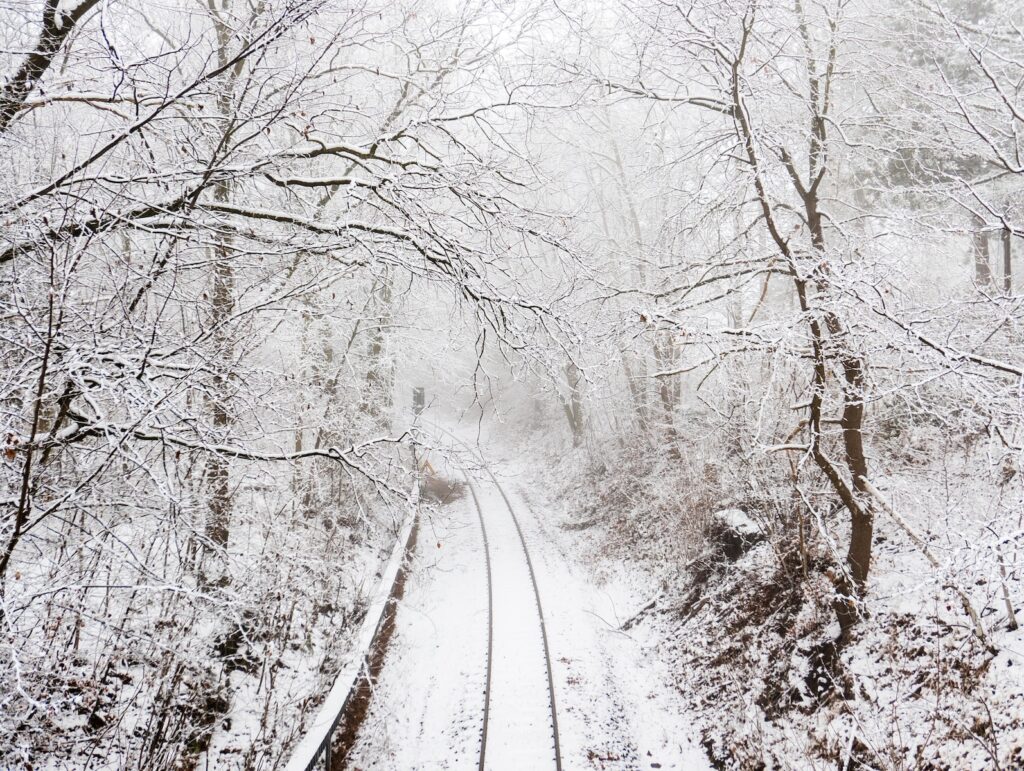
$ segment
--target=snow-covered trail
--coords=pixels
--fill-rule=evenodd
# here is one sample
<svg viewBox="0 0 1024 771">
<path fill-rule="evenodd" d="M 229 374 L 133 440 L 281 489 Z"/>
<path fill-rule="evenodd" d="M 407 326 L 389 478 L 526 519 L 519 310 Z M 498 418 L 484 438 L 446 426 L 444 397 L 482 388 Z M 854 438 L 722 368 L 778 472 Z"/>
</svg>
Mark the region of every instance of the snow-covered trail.
<svg viewBox="0 0 1024 771">
<path fill-rule="evenodd" d="M 470 483 L 466 495 L 423 523 L 416 560 L 398 616 L 396 631 L 367 717 L 348 761 L 351 769 L 473 769 L 479 766 L 485 705 L 488 710 L 485 765 L 488 770 L 555 769 L 555 714 L 564 769 L 709 769 L 703 753 L 690 741 L 680 698 L 654 664 L 643 659 L 639 642 L 616 629 L 630 609 L 592 584 L 578 556 L 565 549 L 541 492 L 534 488 L 528 463 L 512 460 L 471 462 L 463 451 L 459 468 L 438 469 L 452 477 L 465 473 Z M 530 555 L 547 631 L 556 709 L 550 699 L 541 619 L 523 543 Z M 490 558 L 493 625 L 490 699 L 486 693 L 488 661 L 488 554 Z"/>
</svg>

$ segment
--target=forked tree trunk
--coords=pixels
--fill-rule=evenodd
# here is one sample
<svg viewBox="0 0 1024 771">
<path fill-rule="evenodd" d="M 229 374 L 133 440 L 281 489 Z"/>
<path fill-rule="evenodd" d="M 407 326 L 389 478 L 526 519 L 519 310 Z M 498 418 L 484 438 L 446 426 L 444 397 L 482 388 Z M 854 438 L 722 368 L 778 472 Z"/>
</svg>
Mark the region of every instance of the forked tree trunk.
<svg viewBox="0 0 1024 771">
<path fill-rule="evenodd" d="M 851 532 L 846 561 L 848 579 L 839 580 L 839 593 L 835 607 L 841 630 L 841 640 L 848 640 L 852 629 L 859 616 L 857 601 L 865 595 L 872 557 L 873 543 L 874 509 L 867 492 L 868 466 L 863 443 L 863 432 L 865 413 L 865 363 L 863 357 L 848 347 L 850 332 L 833 311 L 823 313 L 824 329 L 812 315 L 810 324 L 815 362 L 811 411 L 812 455 L 850 514 Z M 821 447 L 820 425 L 827 372 L 832 361 L 837 362 L 842 375 L 840 386 L 842 397 L 841 419 L 843 455 L 850 479 L 849 485 Z M 825 238 L 822 215 L 817 206 L 817 193 L 812 190 L 802 195 L 815 249 L 824 256 Z M 798 290 L 805 313 L 809 310 L 805 285 L 801 281 Z"/>
<path fill-rule="evenodd" d="M 808 410 L 808 448 L 813 459 L 850 515 L 851 535 L 846 561 L 846 577 L 840 579 L 835 607 L 843 641 L 849 640 L 851 630 L 859 616 L 857 602 L 864 593 L 871 563 L 874 518 L 872 504 L 862 493 L 867 482 L 868 467 L 863 448 L 865 365 L 862 355 L 851 347 L 850 332 L 835 312 L 811 306 L 810 287 L 818 289 L 816 299 L 827 300 L 829 270 L 822 213 L 818 208 L 818 186 L 825 176 L 827 120 L 818 111 L 822 104 L 820 77 L 812 65 L 809 70 L 809 104 L 812 108 L 808 177 L 810 183 L 802 179 L 788 150 L 782 149 L 781 156 L 795 192 L 801 199 L 817 265 L 817 279 L 803 277 L 798 256 L 777 222 L 775 207 L 764 183 L 756 142 L 741 87 L 740 64 L 751 32 L 748 25 L 744 31 L 740 57 L 733 63 L 732 92 L 733 115 L 753 174 L 753 186 L 769 233 L 791 271 L 802 313 L 809 327 L 812 352 L 811 395 Z M 844 464 L 851 478 L 847 480 L 822 445 L 822 423 L 829 373 L 836 364 L 841 372 L 843 447 Z M 832 47 L 828 59 L 834 61 L 836 51 Z"/>
</svg>

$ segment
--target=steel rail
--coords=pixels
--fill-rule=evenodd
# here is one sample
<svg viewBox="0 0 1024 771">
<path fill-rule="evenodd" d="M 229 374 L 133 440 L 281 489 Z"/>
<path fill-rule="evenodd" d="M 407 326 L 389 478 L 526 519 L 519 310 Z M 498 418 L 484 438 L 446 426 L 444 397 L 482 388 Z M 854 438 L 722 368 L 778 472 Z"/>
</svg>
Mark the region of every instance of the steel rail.
<svg viewBox="0 0 1024 771">
<path fill-rule="evenodd" d="M 493 663 L 493 583 L 491 569 L 490 549 L 487 535 L 485 522 L 477 493 L 467 470 L 463 468 L 464 474 L 478 513 L 484 547 L 488 595 L 488 632 L 487 657 L 484 698 L 483 722 L 481 732 L 481 745 L 478 771 L 484 771 L 491 696 L 492 667 Z"/>
<path fill-rule="evenodd" d="M 546 666 L 554 748 L 555 754 L 555 765 L 556 771 L 562 771 L 561 754 L 557 718 L 556 698 L 554 689 L 550 650 L 546 626 L 540 594 L 532 561 L 518 518 L 504 489 L 498 482 L 491 470 L 485 465 L 484 467 L 502 496 L 514 524 L 524 552 L 537 606 Z"/>
</svg>

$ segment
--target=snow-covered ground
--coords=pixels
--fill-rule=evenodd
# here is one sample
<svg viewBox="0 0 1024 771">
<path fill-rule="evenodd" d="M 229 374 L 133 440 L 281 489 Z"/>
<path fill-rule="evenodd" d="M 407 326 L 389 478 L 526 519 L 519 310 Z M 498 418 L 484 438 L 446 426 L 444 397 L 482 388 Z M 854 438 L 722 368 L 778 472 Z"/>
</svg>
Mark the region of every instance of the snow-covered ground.
<svg viewBox="0 0 1024 771">
<path fill-rule="evenodd" d="M 985 535 L 993 507 L 987 507 L 975 457 L 950 470 L 925 466 L 916 474 L 891 475 L 880 484 L 902 524 L 886 511 L 875 520 L 875 551 L 864 616 L 846 647 L 837 647 L 838 625 L 832 603 L 836 592 L 827 571 L 842 556 L 829 558 L 850 535 L 842 516 L 811 523 L 806 565 L 801 560 L 797 532 L 772 532 L 779 513 L 749 493 L 742 510 L 721 489 L 743 490 L 734 478 L 717 490 L 706 483 L 701 443 L 691 441 L 683 458 L 674 462 L 633 461 L 626 452 L 594 459 L 589 450 L 542 445 L 547 490 L 558 490 L 553 526 L 570 544 L 570 553 L 593 555 L 587 567 L 603 587 L 634 586 L 652 600 L 628 628 L 662 664 L 675 688 L 684 694 L 694 721 L 691 729 L 718 768 L 811 771 L 839 769 L 1024 769 L 1024 629 L 1009 629 L 1007 603 L 1022 613 L 1017 524 L 993 519 L 990 524 L 1003 529 L 1004 576 L 997 560 L 983 556 L 995 539 Z M 980 618 L 989 644 L 980 641 L 957 590 L 965 591 Z M 906 531 L 909 527 L 940 563 L 934 566 Z M 1020 493 L 1006 488 L 1004 503 Z"/>
<path fill-rule="evenodd" d="M 523 525 L 535 564 L 546 613 L 553 654 L 556 685 L 561 704 L 560 725 L 566 768 L 631 769 L 635 768 L 698 769 L 711 768 L 695 742 L 685 702 L 669 684 L 671 680 L 658 662 L 646 655 L 648 640 L 619 628 L 646 600 L 625 584 L 606 583 L 598 587 L 580 559 L 565 547 L 555 512 L 562 511 L 546 500 L 543 491 L 532 492 L 532 478 L 527 467 L 521 466 L 513 484 L 513 505 L 524 512 Z"/>
<path fill-rule="evenodd" d="M 423 769 L 472 768 L 479 762 L 487 656 L 487 576 L 483 536 L 471 492 L 477 493 L 490 549 L 493 586 L 494 640 L 486 767 L 496 769 L 555 768 L 551 718 L 539 618 L 522 545 L 499 484 L 517 517 L 533 563 L 550 646 L 562 766 L 567 769 L 702 769 L 710 767 L 692 738 L 684 698 L 670 686 L 668 674 L 645 653 L 645 641 L 618 628 L 646 600 L 622 584 L 595 585 L 585 564 L 566 547 L 566 532 L 555 525 L 555 507 L 538 485 L 541 471 L 494 440 L 478 447 L 486 469 L 462 453 L 460 462 L 473 487 L 424 521 L 416 557 L 389 652 L 370 710 L 349 760 L 351 768 Z M 459 469 L 440 467 L 440 473 L 456 476 Z"/>
</svg>

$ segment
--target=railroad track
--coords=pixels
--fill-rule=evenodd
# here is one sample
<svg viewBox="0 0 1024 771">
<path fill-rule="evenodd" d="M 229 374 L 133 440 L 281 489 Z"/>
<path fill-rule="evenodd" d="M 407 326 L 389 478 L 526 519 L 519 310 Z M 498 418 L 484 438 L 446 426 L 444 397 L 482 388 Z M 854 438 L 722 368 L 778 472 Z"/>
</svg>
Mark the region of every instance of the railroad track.
<svg viewBox="0 0 1024 771">
<path fill-rule="evenodd" d="M 500 497 L 500 507 L 507 511 L 506 522 L 490 508 L 488 515 L 481 501 L 481 490 L 466 467 L 461 464 L 479 520 L 484 550 L 488 597 L 488 643 L 478 770 L 541 768 L 539 752 L 551 750 L 554 770 L 561 771 L 562 766 L 551 658 L 541 598 L 533 563 L 521 525 L 509 496 L 491 469 L 480 457 L 476 459 Z M 545 749 L 538 746 L 536 667 L 530 670 L 537 657 L 531 655 L 531 633 L 539 632 L 540 651 L 551 745 Z M 435 430 L 449 437 L 471 455 L 476 455 L 470 445 L 443 427 L 430 423 Z M 524 592 L 530 595 L 534 612 L 525 607 Z M 536 628 L 530 629 L 530 615 Z M 496 625 L 501 633 L 496 640 Z"/>
<path fill-rule="evenodd" d="M 472 497 L 480 527 L 484 550 L 488 603 L 486 668 L 478 770 L 483 771 L 537 771 L 547 767 L 562 771 L 556 701 L 547 633 L 536 575 L 526 539 L 511 500 L 495 474 L 469 444 L 445 428 L 431 423 L 436 432 L 446 435 L 474 457 L 490 482 L 475 480 L 465 464 L 459 463 Z M 307 733 L 292 754 L 287 771 L 311 771 L 318 767 L 331 771 L 336 751 L 335 732 L 347 730 L 345 720 L 375 677 L 374 654 L 390 634 L 386 631 L 393 618 L 405 558 L 415 542 L 415 517 L 408 518 L 381 581 L 381 591 L 358 636 L 358 657 L 341 673 Z M 352 730 L 358 731 L 361 718 Z"/>
</svg>

